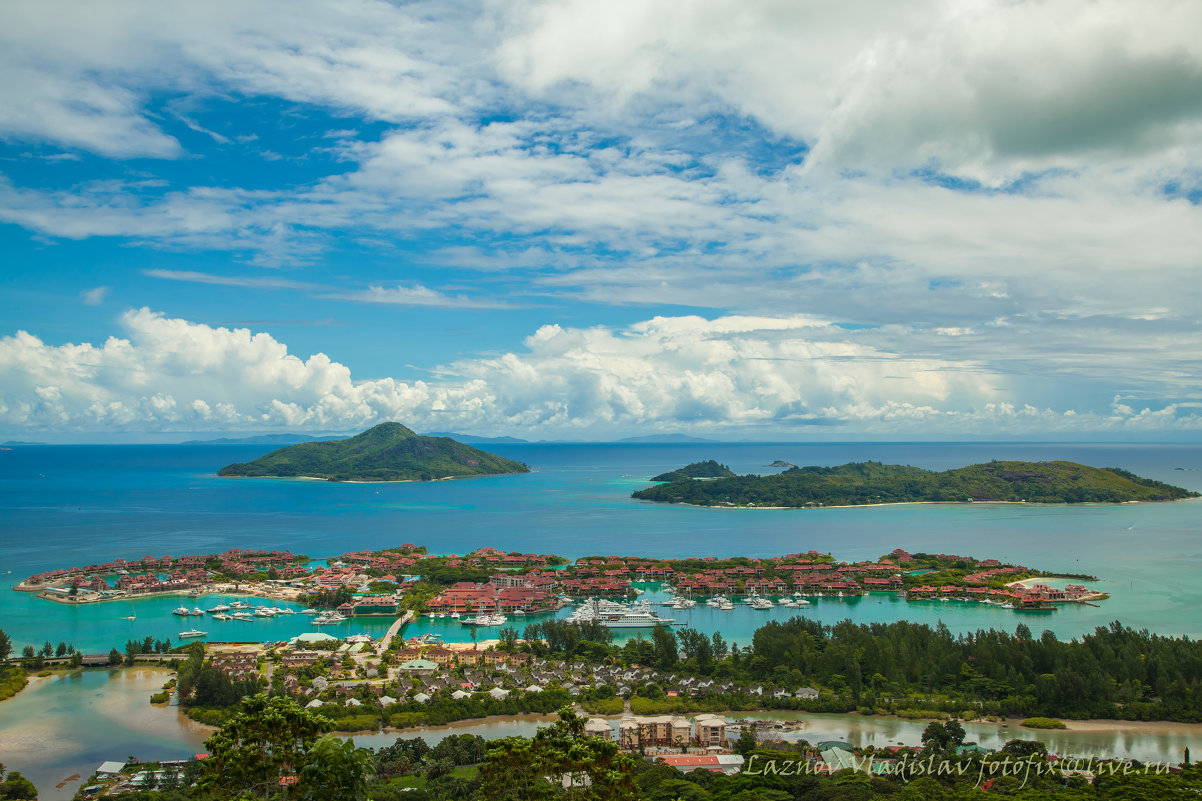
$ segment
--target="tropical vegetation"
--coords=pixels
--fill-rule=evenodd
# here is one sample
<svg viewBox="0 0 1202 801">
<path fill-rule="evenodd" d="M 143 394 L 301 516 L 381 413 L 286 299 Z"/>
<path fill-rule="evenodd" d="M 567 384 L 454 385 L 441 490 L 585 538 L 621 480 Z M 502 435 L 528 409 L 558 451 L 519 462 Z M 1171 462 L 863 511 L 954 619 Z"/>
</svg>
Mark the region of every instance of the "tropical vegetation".
<svg viewBox="0 0 1202 801">
<path fill-rule="evenodd" d="M 488 453 L 446 437 L 420 436 L 400 423 L 390 422 L 381 424 L 345 440 L 307 442 L 278 449 L 252 462 L 230 464 L 217 473 L 221 476 L 268 477 L 309 477 L 340 481 L 432 480 L 441 478 L 530 472 L 524 464 Z"/>
<path fill-rule="evenodd" d="M 1095 468 L 1067 461 L 1039 462 L 994 461 L 936 473 L 917 467 L 883 464 L 871 461 L 831 467 L 796 467 L 768 476 L 748 475 L 705 481 L 683 478 L 633 493 L 634 498 L 652 501 L 704 505 L 791 507 L 838 506 L 914 502 L 954 502 L 1115 503 L 1135 501 L 1162 501 L 1198 497 L 1198 493 L 1130 473 L 1118 468 Z"/>
<path fill-rule="evenodd" d="M 692 463 L 682 468 L 655 476 L 651 480 L 657 482 L 669 482 L 683 479 L 700 478 L 716 478 L 733 477 L 737 475 L 730 468 L 713 460 Z"/>
</svg>

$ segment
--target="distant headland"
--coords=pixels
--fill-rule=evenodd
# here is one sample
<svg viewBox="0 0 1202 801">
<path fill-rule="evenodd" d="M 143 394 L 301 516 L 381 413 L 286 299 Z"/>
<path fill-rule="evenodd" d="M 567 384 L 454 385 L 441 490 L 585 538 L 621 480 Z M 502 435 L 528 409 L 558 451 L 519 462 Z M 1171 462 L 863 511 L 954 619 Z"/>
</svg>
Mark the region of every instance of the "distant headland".
<svg viewBox="0 0 1202 801">
<path fill-rule="evenodd" d="M 530 472 L 525 464 L 497 456 L 445 437 L 420 436 L 400 423 L 390 422 L 381 424 L 348 439 L 331 441 L 305 442 L 276 450 L 252 462 L 230 464 L 219 471 L 218 476 L 316 478 L 334 481 L 409 481 Z"/>
<path fill-rule="evenodd" d="M 1096 468 L 1065 461 L 1040 462 L 996 461 L 940 472 L 910 466 L 886 465 L 872 461 L 831 467 L 794 467 L 770 476 L 746 475 L 699 481 L 676 472 L 654 477 L 655 482 L 674 475 L 668 483 L 632 493 L 635 499 L 706 506 L 793 508 L 931 502 L 1115 503 L 1175 500 L 1200 496 L 1195 492 L 1140 476 L 1118 468 Z"/>
</svg>

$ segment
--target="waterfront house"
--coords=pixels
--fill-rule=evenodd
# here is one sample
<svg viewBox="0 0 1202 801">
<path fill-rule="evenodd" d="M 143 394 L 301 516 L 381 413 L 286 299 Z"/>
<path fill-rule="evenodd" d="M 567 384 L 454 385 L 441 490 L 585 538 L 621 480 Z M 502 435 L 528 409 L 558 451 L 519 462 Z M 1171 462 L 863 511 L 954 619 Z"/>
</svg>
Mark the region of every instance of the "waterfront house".
<svg viewBox="0 0 1202 801">
<path fill-rule="evenodd" d="M 643 717 L 637 716 L 623 718 L 619 726 L 619 744 L 621 748 L 632 751 L 652 746 L 669 747 L 679 747 L 688 745 L 690 737 L 690 728 L 687 719 L 678 716 L 662 715 L 663 716 Z"/>
</svg>

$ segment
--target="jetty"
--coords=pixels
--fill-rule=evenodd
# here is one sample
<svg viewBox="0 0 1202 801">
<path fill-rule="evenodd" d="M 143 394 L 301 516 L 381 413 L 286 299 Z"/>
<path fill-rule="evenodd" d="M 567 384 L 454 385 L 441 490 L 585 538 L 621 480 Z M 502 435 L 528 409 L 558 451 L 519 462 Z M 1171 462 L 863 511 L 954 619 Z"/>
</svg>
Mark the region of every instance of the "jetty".
<svg viewBox="0 0 1202 801">
<path fill-rule="evenodd" d="M 383 653 L 387 652 L 393 639 L 399 632 L 404 625 L 412 621 L 414 614 L 413 610 L 409 610 L 392 624 L 380 642 L 378 653 Z"/>
</svg>

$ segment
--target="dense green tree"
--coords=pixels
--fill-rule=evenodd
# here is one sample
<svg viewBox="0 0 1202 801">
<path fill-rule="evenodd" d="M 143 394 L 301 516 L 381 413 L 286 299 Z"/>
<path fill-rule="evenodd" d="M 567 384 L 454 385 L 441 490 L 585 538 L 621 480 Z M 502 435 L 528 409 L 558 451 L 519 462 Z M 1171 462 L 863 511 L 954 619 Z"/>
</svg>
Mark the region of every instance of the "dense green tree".
<svg viewBox="0 0 1202 801">
<path fill-rule="evenodd" d="M 2 630 L 0 630 L 0 662 L 6 661 L 12 653 L 13 649 L 11 638 Z"/>
<path fill-rule="evenodd" d="M 344 741 L 332 735 L 326 735 L 318 740 L 308 751 L 304 766 L 300 769 L 297 787 L 300 797 L 308 801 L 361 801 L 366 798 L 367 777 L 372 764 L 372 757 L 368 751 L 356 748 L 350 739 Z"/>
<path fill-rule="evenodd" d="M 746 757 L 758 747 L 758 739 L 753 725 L 747 725 L 742 727 L 740 734 L 733 748 L 736 752 Z"/>
<path fill-rule="evenodd" d="M 5 774 L 0 770 L 0 776 L 4 780 L 0 782 L 0 799 L 12 799 L 22 801 L 33 801 L 39 797 L 35 785 L 18 771 L 13 771 Z"/>
<path fill-rule="evenodd" d="M 577 801 L 636 801 L 640 796 L 633 780 L 634 758 L 620 753 L 615 742 L 584 735 L 585 719 L 575 715 L 568 706 L 559 711 L 559 720 L 539 731 L 533 739 L 506 738 L 492 742 L 487 759 L 481 768 L 481 798 L 487 801 L 535 801 L 539 799 L 565 798 Z"/>
<path fill-rule="evenodd" d="M 663 625 L 656 625 L 652 631 L 653 657 L 656 666 L 665 670 L 670 670 L 675 667 L 679 659 L 678 645 L 676 635 Z"/>
<path fill-rule="evenodd" d="M 303 708 L 292 699 L 285 697 L 267 697 L 261 693 L 243 701 L 237 713 L 205 742 L 209 755 L 202 763 L 199 785 L 201 789 L 223 799 L 246 797 L 268 799 L 278 790 L 281 777 L 298 774 L 307 763 L 308 752 L 321 735 L 333 726 L 329 719 Z"/>
</svg>

